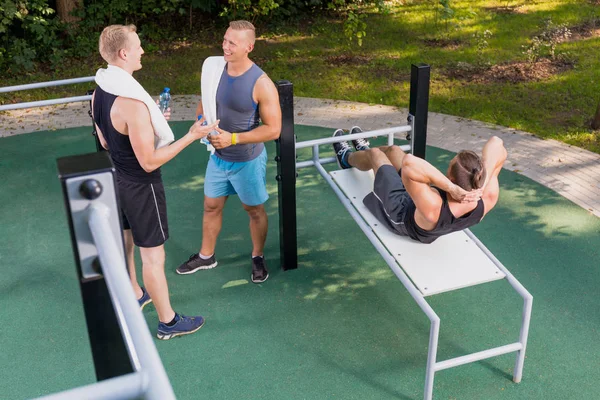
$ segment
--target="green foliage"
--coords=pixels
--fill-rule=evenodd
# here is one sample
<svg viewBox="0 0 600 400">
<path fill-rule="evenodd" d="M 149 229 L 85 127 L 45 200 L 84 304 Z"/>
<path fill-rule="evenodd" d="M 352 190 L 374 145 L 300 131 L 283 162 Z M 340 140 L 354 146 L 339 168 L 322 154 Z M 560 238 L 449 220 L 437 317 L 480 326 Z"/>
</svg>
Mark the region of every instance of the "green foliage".
<svg viewBox="0 0 600 400">
<path fill-rule="evenodd" d="M 244 19 L 249 20 L 254 22 L 258 18 L 262 16 L 266 16 L 279 7 L 279 4 L 274 0 L 228 0 L 228 5 L 224 6 L 219 15 L 230 20 Z"/>
<path fill-rule="evenodd" d="M 54 48 L 62 44 L 58 34 L 62 29 L 62 25 L 52 18 L 55 11 L 48 6 L 47 0 L 24 0 L 18 1 L 0 0 L 0 68 L 7 68 L 12 67 L 18 69 L 30 70 L 34 68 L 36 61 L 49 61 L 54 52 Z"/>
<path fill-rule="evenodd" d="M 478 67 L 485 67 L 491 65 L 490 57 L 486 57 L 486 51 L 489 47 L 489 43 L 488 41 L 493 35 L 491 31 L 486 29 L 482 32 L 480 31 L 476 32 L 473 36 L 475 40 L 475 45 L 477 56 L 477 61 Z"/>
<path fill-rule="evenodd" d="M 533 63 L 544 57 L 548 57 L 554 59 L 557 57 L 556 52 L 557 45 L 571 37 L 571 32 L 566 24 L 555 25 L 551 18 L 548 18 L 543 21 L 543 27 L 540 33 L 531 39 L 531 43 L 527 46 L 523 46 L 523 54 L 527 57 L 528 62 Z"/>
<path fill-rule="evenodd" d="M 358 45 L 362 46 L 363 39 L 366 35 L 366 29 L 367 25 L 365 21 L 365 16 L 360 14 L 355 13 L 354 11 L 350 10 L 348 13 L 346 21 L 344 23 L 344 34 L 348 41 L 351 43 L 356 39 Z"/>
</svg>

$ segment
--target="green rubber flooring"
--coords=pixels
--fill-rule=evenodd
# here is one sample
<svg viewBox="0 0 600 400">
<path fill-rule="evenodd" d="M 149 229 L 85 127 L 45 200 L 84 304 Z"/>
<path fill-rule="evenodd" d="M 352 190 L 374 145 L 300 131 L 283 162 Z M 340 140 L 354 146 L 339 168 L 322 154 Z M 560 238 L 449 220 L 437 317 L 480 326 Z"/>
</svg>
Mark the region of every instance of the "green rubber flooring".
<svg viewBox="0 0 600 400">
<path fill-rule="evenodd" d="M 271 277 L 261 286 L 250 283 L 250 240 L 247 217 L 237 198 L 231 198 L 226 206 L 223 228 L 217 248 L 218 268 L 179 277 L 174 269 L 200 246 L 204 173 L 207 157 L 204 147 L 196 142 L 163 168 L 171 237 L 166 245 L 166 271 L 175 310 L 185 314 L 203 314 L 208 322 L 197 334 L 165 342 L 155 341 L 178 399 L 422 399 L 430 323 L 314 169 L 300 170 L 297 185 L 299 269 L 284 273 L 279 267 L 277 193 L 274 143 L 269 143 L 268 187 L 271 197 L 266 205 L 271 222 L 265 251 Z M 515 355 L 505 355 L 437 373 L 434 392 L 435 399 L 598 399 L 600 355 L 600 220 L 554 192 L 516 173 L 502 171 L 500 178 L 502 191 L 499 206 L 472 230 L 535 297 L 523 381 L 516 385 L 511 379 Z M 95 382 L 95 377 L 55 159 L 64 156 L 95 151 L 89 127 L 49 132 L 39 132 L 0 139 L 0 313 L 3 323 L 0 338 L 0 399 L 27 399 Z M 522 302 L 506 281 L 498 281 L 428 298 L 441 319 L 439 360 L 514 342 L 518 339 Z M 298 140 L 329 136 L 330 129 L 297 126 Z M 453 154 L 429 147 L 427 159 L 442 168 Z M 153 335 L 158 319 L 152 304 L 143 311 Z M 177 137 L 186 132 L 190 123 L 172 123 Z"/>
</svg>

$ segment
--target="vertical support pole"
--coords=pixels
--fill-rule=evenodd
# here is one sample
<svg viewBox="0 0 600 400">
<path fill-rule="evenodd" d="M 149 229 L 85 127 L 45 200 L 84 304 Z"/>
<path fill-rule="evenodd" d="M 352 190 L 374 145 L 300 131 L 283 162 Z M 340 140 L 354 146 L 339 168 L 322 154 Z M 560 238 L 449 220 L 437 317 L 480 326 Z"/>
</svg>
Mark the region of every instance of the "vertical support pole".
<svg viewBox="0 0 600 400">
<path fill-rule="evenodd" d="M 513 380 L 516 384 L 521 382 L 525 357 L 526 348 L 527 344 L 529 327 L 530 323 L 532 309 L 532 305 L 533 297 L 528 293 L 524 298 L 524 302 L 522 320 L 519 341 L 522 345 L 522 349 L 517 352 L 517 355 L 513 375 Z"/>
<path fill-rule="evenodd" d="M 424 400 L 432 400 L 433 396 L 433 389 L 438 346 L 439 337 L 440 321 L 436 314 L 435 317 L 428 315 L 431 323 L 428 353 L 424 393 Z"/>
<path fill-rule="evenodd" d="M 120 215 L 117 211 L 116 190 L 113 167 L 107 152 L 98 152 L 85 155 L 65 157 L 57 160 L 59 176 L 63 192 L 74 256 L 93 359 L 97 378 L 100 381 L 134 372 L 127 347 L 123 338 L 106 282 L 100 269 L 99 261 L 91 233 L 84 219 L 84 208 L 89 201 L 81 194 L 81 183 L 86 179 L 101 179 L 97 176 L 111 176 L 110 180 L 98 189 L 100 193 L 111 193 L 114 200 L 114 215 Z M 120 242 L 123 247 L 122 233 L 120 221 L 116 221 L 116 229 L 120 236 Z"/>
<path fill-rule="evenodd" d="M 426 64 L 421 63 L 411 65 L 411 80 L 410 91 L 409 114 L 412 116 L 414 129 L 411 133 L 413 146 L 412 151 L 413 154 L 424 159 L 426 150 L 428 109 L 429 96 L 430 76 L 430 66 Z"/>
<path fill-rule="evenodd" d="M 282 80 L 276 82 L 282 114 L 282 128 L 280 136 L 276 141 L 276 153 L 278 190 L 279 222 L 280 260 L 283 270 L 297 269 L 297 238 L 296 203 L 296 151 L 295 147 L 296 139 L 294 131 L 293 86 L 289 81 Z"/>
</svg>

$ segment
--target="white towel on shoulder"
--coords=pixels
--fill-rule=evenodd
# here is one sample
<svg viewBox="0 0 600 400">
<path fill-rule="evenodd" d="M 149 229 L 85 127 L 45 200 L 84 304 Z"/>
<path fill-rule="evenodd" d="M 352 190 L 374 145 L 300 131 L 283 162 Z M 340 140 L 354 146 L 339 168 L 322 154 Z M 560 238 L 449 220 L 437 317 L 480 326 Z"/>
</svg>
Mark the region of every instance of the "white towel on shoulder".
<svg viewBox="0 0 600 400">
<path fill-rule="evenodd" d="M 226 64 L 223 56 L 213 56 L 205 59 L 202 67 L 201 78 L 201 99 L 203 107 L 204 117 L 209 125 L 217 120 L 216 102 L 216 95 L 219 83 Z M 207 150 L 214 154 L 214 148 L 209 144 L 207 146 Z"/>
<path fill-rule="evenodd" d="M 107 69 L 99 69 L 96 74 L 95 81 L 104 91 L 113 95 L 138 100 L 144 103 L 149 111 L 154 131 L 155 139 L 155 148 L 160 148 L 166 146 L 174 141 L 174 135 L 158 105 L 133 76 L 117 66 L 112 65 L 108 65 Z"/>
</svg>

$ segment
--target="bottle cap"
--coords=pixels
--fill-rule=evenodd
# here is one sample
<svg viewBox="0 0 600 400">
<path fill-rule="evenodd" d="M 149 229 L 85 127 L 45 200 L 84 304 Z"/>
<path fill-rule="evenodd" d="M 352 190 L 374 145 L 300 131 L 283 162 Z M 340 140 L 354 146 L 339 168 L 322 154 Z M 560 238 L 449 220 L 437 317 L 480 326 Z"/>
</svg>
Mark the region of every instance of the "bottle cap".
<svg viewBox="0 0 600 400">
<path fill-rule="evenodd" d="M 170 92 L 170 88 L 169 87 L 165 87 L 163 90 L 163 92 Z"/>
<path fill-rule="evenodd" d="M 200 114 L 197 116 L 197 120 L 201 120 L 203 116 L 204 115 Z"/>
</svg>

